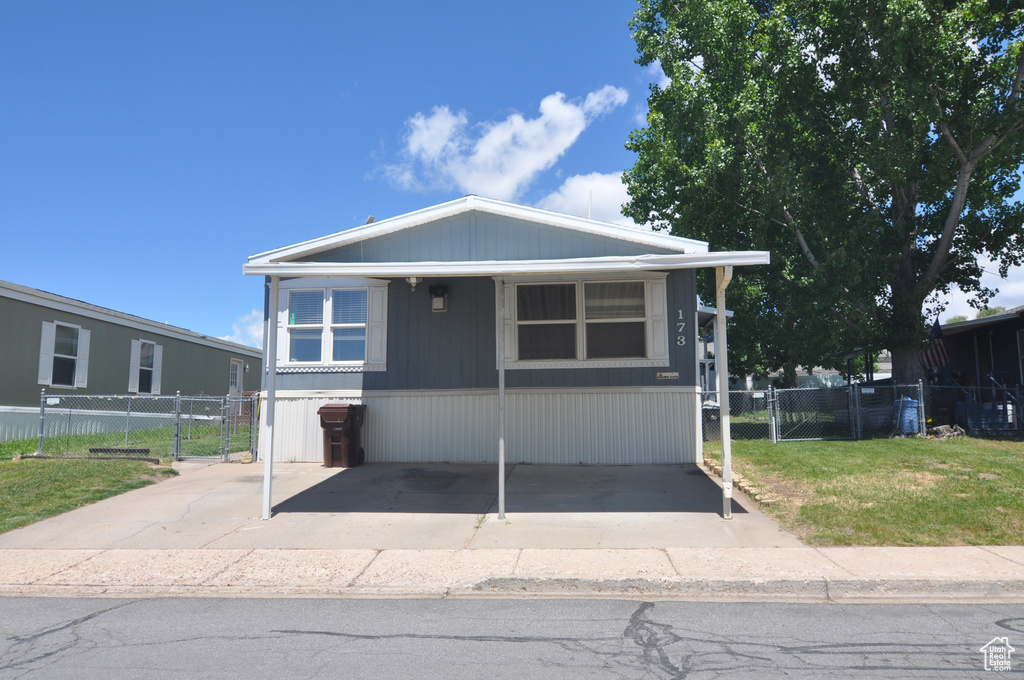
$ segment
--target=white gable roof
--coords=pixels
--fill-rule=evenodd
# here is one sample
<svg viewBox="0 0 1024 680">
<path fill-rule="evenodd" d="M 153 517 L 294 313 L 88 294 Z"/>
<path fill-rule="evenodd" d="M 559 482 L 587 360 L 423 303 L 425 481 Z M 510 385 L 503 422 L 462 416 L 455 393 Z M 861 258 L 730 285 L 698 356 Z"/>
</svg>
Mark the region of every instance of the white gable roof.
<svg viewBox="0 0 1024 680">
<path fill-rule="evenodd" d="M 359 242 L 413 228 L 472 211 L 476 211 L 579 232 L 686 254 L 708 253 L 708 246 L 706 242 L 602 222 L 476 196 L 468 196 L 395 217 L 364 225 L 326 236 L 251 256 L 248 261 L 250 265 L 263 265 L 290 261 Z"/>
</svg>

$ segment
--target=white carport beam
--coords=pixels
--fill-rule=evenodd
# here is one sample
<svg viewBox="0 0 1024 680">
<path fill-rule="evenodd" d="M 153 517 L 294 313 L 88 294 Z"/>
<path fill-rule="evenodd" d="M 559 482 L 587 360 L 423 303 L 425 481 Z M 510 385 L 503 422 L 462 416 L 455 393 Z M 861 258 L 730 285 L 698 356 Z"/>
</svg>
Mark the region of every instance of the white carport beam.
<svg viewBox="0 0 1024 680">
<path fill-rule="evenodd" d="M 770 257 L 767 251 L 727 251 L 725 252 L 685 254 L 624 256 L 538 260 L 486 261 L 430 261 L 365 263 L 359 262 L 292 262 L 252 261 L 242 266 L 245 275 L 263 275 L 287 277 L 308 277 L 341 276 L 361 277 L 502 276 L 522 274 L 546 274 L 681 269 L 768 264 Z"/>
<path fill-rule="evenodd" d="M 267 520 L 271 519 L 272 500 L 273 446 L 276 388 L 277 329 L 279 286 L 279 277 L 272 276 L 270 286 L 270 304 L 268 324 L 267 350 L 264 361 L 265 367 L 266 404 L 265 423 L 260 439 L 261 447 L 260 455 L 264 458 L 263 504 L 262 519 Z"/>
<path fill-rule="evenodd" d="M 716 267 L 716 303 L 717 307 L 716 322 L 715 358 L 719 387 L 720 428 L 721 442 L 723 493 L 723 519 L 732 519 L 731 505 L 732 501 L 731 436 L 730 420 L 728 355 L 727 348 L 725 291 L 732 277 L 732 266 Z"/>
<path fill-rule="evenodd" d="M 503 278 L 497 281 L 498 303 L 497 343 L 498 363 L 498 519 L 505 520 L 505 330 L 505 287 Z"/>
</svg>

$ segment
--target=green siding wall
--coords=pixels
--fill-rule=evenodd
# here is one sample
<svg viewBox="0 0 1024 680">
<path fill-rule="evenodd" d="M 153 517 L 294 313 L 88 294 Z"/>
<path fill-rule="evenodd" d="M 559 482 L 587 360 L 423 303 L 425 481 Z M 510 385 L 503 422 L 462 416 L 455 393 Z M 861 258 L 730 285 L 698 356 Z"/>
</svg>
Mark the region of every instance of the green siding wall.
<svg viewBox="0 0 1024 680">
<path fill-rule="evenodd" d="M 213 347 L 147 330 L 135 328 L 5 297 L 0 297 L 0 406 L 30 406 L 39 404 L 41 388 L 52 394 L 126 394 L 128 389 L 131 341 L 137 339 L 150 341 L 163 346 L 161 395 L 172 395 L 176 393 L 220 395 L 227 394 L 231 358 L 239 359 L 249 366 L 249 373 L 242 373 L 244 391 L 259 390 L 261 360 L 251 354 Z M 91 332 L 87 388 L 76 389 L 39 385 L 38 378 L 40 343 L 43 323 L 56 321 L 77 325 Z"/>
</svg>

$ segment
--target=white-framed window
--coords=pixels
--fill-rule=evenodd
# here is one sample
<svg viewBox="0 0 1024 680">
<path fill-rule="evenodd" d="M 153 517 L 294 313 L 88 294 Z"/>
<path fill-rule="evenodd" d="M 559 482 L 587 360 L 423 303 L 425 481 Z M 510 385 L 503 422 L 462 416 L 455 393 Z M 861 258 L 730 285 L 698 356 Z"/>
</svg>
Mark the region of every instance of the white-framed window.
<svg viewBox="0 0 1024 680">
<path fill-rule="evenodd" d="M 281 283 L 280 312 L 278 327 L 278 367 L 361 371 L 386 370 L 387 281 L 344 278 L 318 278 L 314 279 L 292 279 Z"/>
<path fill-rule="evenodd" d="M 162 346 L 150 341 L 139 339 L 131 340 L 129 381 L 128 388 L 129 393 L 160 395 L 161 385 L 162 363 Z"/>
<path fill-rule="evenodd" d="M 56 321 L 42 323 L 38 380 L 39 384 L 55 387 L 82 388 L 87 387 L 90 331 L 76 325 Z"/>
<path fill-rule="evenodd" d="M 527 278 L 506 279 L 504 289 L 498 293 L 505 295 L 505 360 L 507 368 L 562 368 L 663 366 L 669 365 L 666 283 L 666 274 L 656 273 L 626 276 Z"/>
</svg>

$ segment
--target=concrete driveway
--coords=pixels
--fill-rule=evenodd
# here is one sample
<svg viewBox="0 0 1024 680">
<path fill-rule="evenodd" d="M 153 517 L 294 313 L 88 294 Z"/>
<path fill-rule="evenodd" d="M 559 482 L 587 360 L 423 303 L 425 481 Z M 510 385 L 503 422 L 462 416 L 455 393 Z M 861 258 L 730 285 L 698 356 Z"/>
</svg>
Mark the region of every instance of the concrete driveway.
<svg viewBox="0 0 1024 680">
<path fill-rule="evenodd" d="M 0 535 L 0 549 L 156 549 L 233 548 L 409 550 L 499 548 L 605 548 L 799 547 L 803 545 L 744 499 L 734 500 L 732 521 L 721 519 L 721 488 L 716 480 L 694 465 L 619 466 L 559 466 L 511 465 L 506 468 L 506 520 L 498 520 L 496 465 L 428 464 L 370 464 L 350 469 L 327 469 L 311 462 L 274 465 L 274 517 L 268 521 L 259 520 L 262 497 L 262 465 L 219 464 L 202 467 L 184 465 L 181 476 Z"/>
</svg>

